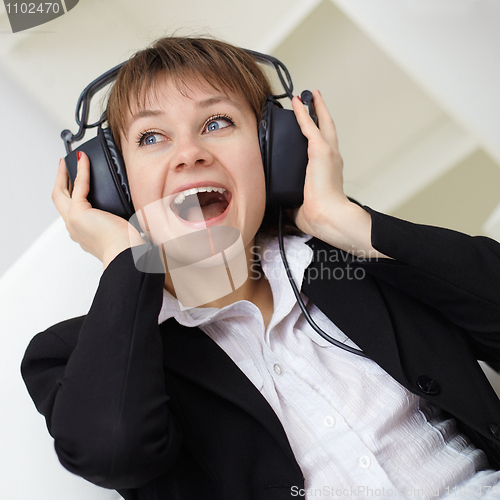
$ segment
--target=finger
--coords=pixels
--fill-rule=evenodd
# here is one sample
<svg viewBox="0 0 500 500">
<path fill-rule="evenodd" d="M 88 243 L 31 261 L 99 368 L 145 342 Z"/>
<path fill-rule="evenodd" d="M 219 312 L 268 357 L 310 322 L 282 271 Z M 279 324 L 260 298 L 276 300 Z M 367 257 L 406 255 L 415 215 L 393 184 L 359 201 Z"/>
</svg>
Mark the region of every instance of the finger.
<svg viewBox="0 0 500 500">
<path fill-rule="evenodd" d="M 68 190 L 69 179 L 64 158 L 61 158 L 60 160 L 54 188 L 62 192 L 67 195 L 69 195 L 69 188 Z"/>
<path fill-rule="evenodd" d="M 89 192 L 90 186 L 90 163 L 88 157 L 84 152 L 78 151 L 77 154 L 78 161 L 77 166 L 77 176 L 76 176 L 73 188 L 72 197 L 75 201 L 79 202 L 83 201 L 87 201 L 87 197 Z"/>
<path fill-rule="evenodd" d="M 292 107 L 295 113 L 298 122 L 302 132 L 307 138 L 309 140 L 317 139 L 321 137 L 321 134 L 318 128 L 309 114 L 308 111 L 302 102 L 299 96 L 297 96 L 292 99 Z"/>
<path fill-rule="evenodd" d="M 313 102 L 315 107 L 316 115 L 318 119 L 318 126 L 326 140 L 333 146 L 338 147 L 338 138 L 334 120 L 333 120 L 325 102 L 319 90 L 313 90 Z"/>
<path fill-rule="evenodd" d="M 68 176 L 64 159 L 60 159 L 59 166 L 52 195 L 52 199 L 56 207 L 60 214 L 64 217 L 68 210 L 71 202 L 70 194 L 68 188 L 69 177 Z"/>
</svg>

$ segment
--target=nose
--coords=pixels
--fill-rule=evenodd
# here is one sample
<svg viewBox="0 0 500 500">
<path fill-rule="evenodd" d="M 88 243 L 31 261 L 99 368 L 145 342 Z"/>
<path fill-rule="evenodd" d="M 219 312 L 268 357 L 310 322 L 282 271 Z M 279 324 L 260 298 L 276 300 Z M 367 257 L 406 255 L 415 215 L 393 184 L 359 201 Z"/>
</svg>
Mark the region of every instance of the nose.
<svg viewBox="0 0 500 500">
<path fill-rule="evenodd" d="M 211 154 L 204 143 L 200 138 L 189 135 L 178 139 L 175 148 L 175 152 L 172 166 L 176 169 L 188 168 L 195 166 L 210 166 L 213 162 L 213 158 Z"/>
</svg>

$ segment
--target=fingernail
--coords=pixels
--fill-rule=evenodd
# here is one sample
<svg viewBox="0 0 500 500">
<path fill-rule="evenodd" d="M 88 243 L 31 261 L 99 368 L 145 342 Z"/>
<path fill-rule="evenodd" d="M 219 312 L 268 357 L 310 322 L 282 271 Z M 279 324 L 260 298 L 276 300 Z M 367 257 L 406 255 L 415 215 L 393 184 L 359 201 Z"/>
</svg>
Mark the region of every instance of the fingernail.
<svg viewBox="0 0 500 500">
<path fill-rule="evenodd" d="M 78 161 L 82 158 L 83 154 L 81 151 L 77 151 L 77 159 Z"/>
</svg>

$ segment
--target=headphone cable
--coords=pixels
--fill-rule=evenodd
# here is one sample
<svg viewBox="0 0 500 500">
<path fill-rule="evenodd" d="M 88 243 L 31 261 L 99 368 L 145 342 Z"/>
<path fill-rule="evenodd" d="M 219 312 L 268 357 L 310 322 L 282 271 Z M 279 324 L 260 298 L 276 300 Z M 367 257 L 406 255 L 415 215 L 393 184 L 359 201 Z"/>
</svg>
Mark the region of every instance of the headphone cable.
<svg viewBox="0 0 500 500">
<path fill-rule="evenodd" d="M 335 339 L 325 332 L 315 323 L 301 298 L 300 293 L 295 283 L 289 267 L 284 248 L 282 228 L 282 208 L 280 205 L 279 210 L 279 234 L 278 234 L 280 254 L 291 286 L 296 297 L 298 303 L 306 319 L 312 328 L 323 338 L 332 344 L 351 353 L 364 357 L 369 359 L 367 355 L 362 351 L 346 345 Z"/>
</svg>

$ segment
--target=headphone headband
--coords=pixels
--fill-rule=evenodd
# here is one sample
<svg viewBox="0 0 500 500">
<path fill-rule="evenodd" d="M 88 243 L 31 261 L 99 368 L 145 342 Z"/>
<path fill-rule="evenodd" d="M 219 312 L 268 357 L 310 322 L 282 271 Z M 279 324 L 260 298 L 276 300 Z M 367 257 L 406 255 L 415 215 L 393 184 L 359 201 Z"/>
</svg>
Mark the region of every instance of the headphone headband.
<svg viewBox="0 0 500 500">
<path fill-rule="evenodd" d="M 284 265 L 294 292 L 307 320 L 313 329 L 327 340 L 341 348 L 362 356 L 366 356 L 363 352 L 343 345 L 321 330 L 310 317 L 303 303 L 288 266 L 284 250 L 281 225 L 282 208 L 297 208 L 302 204 L 306 169 L 308 161 L 307 149 L 308 141 L 302 133 L 293 111 L 281 108 L 277 100 L 288 96 L 292 98 L 293 85 L 289 72 L 283 63 L 274 57 L 252 51 L 246 50 L 256 61 L 272 65 L 276 71 L 285 91 L 282 95 L 268 96 L 257 131 L 266 182 L 266 199 L 269 206 L 279 208 L 279 243 Z M 88 118 L 90 102 L 95 93 L 114 80 L 125 62 L 111 69 L 89 84 L 81 94 L 76 107 L 76 121 L 80 128 L 75 136 L 68 129 L 61 133 L 68 153 L 65 160 L 70 179 L 73 184 L 77 174 L 77 150 L 85 152 L 90 160 L 90 186 L 87 198 L 93 207 L 110 212 L 131 221 L 134 213 L 134 209 L 128 184 L 126 166 L 109 129 L 100 127 L 105 118 L 104 114 L 99 122 L 88 125 Z M 76 151 L 71 152 L 71 142 L 82 139 L 86 128 L 98 127 L 98 136 L 79 146 Z M 311 117 L 316 121 L 311 91 L 303 91 L 301 97 L 302 102 L 308 106 Z"/>
<path fill-rule="evenodd" d="M 75 119 L 79 129 L 77 133 L 73 134 L 67 129 L 62 131 L 61 136 L 64 142 L 67 155 L 72 151 L 71 146 L 73 142 L 80 141 L 84 137 L 86 129 L 94 128 L 102 124 L 105 120 L 104 113 L 101 117 L 100 120 L 92 124 L 88 123 L 90 108 L 90 103 L 94 95 L 100 90 L 115 80 L 119 71 L 127 62 L 123 62 L 112 68 L 94 80 L 83 90 L 78 99 L 75 114 Z M 278 59 L 272 56 L 247 49 L 243 49 L 246 53 L 250 55 L 258 62 L 273 66 L 285 91 L 283 94 L 269 96 L 275 100 L 281 99 L 286 97 L 293 98 L 293 83 L 289 72 L 285 65 Z"/>
</svg>

